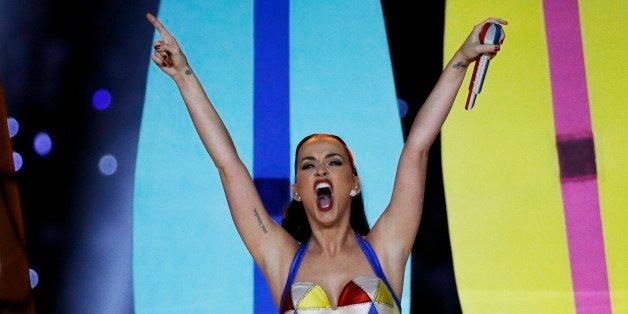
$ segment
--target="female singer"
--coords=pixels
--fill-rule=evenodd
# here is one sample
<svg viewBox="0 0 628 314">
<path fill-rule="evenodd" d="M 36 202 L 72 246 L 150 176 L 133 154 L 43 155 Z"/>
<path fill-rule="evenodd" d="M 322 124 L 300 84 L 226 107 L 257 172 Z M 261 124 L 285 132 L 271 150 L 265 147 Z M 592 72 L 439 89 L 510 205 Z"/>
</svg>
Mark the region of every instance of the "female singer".
<svg viewBox="0 0 628 314">
<path fill-rule="evenodd" d="M 451 108 L 469 65 L 483 54 L 495 55 L 500 49 L 500 45 L 484 45 L 479 43 L 479 33 L 483 24 L 488 22 L 506 24 L 505 19 L 489 18 L 475 27 L 444 69 L 440 78 L 415 118 L 400 157 L 390 202 L 371 229 L 366 222 L 360 194 L 360 183 L 352 155 L 346 144 L 339 137 L 328 134 L 316 134 L 306 137 L 296 148 L 295 181 L 291 188 L 293 200 L 284 217 L 283 228 L 274 222 L 265 209 L 250 175 L 237 153 L 230 136 L 176 40 L 153 15 L 147 13 L 147 17 L 163 38 L 155 42 L 155 50 L 151 60 L 176 83 L 202 142 L 218 170 L 235 226 L 244 243 L 268 281 L 273 298 L 281 313 L 329 313 L 334 311 L 357 313 L 399 313 L 405 266 L 411 251 L 421 218 L 425 187 L 428 152 Z"/>
</svg>

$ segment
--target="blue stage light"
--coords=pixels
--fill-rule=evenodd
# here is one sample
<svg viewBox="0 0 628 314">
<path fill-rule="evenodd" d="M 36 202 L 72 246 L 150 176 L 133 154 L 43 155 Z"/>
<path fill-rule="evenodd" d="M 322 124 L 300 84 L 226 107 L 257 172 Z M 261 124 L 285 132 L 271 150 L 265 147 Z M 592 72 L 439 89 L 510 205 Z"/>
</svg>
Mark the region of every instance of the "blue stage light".
<svg viewBox="0 0 628 314">
<path fill-rule="evenodd" d="M 45 132 L 39 132 L 35 137 L 33 143 L 34 148 L 37 154 L 41 156 L 45 156 L 49 154 L 52 148 L 52 141 L 49 135 Z"/>
<path fill-rule="evenodd" d="M 92 98 L 92 103 L 94 107 L 98 110 L 103 110 L 107 109 L 110 105 L 112 100 L 111 95 L 106 89 L 98 89 L 94 94 Z"/>
<path fill-rule="evenodd" d="M 13 117 L 9 117 L 7 120 L 8 127 L 9 131 L 9 134 L 11 138 L 15 136 L 18 133 L 19 129 L 19 125 L 18 121 L 14 118 Z"/>
<path fill-rule="evenodd" d="M 23 164 L 23 160 L 21 155 L 19 153 L 15 152 L 13 152 L 13 154 L 14 168 L 16 172 L 20 170 Z"/>
<path fill-rule="evenodd" d="M 401 118 L 403 118 L 407 115 L 409 108 L 408 104 L 404 99 L 400 98 L 397 99 L 399 114 Z"/>
<path fill-rule="evenodd" d="M 99 162 L 98 167 L 100 171 L 103 175 L 107 176 L 111 175 L 115 173 L 117 169 L 117 161 L 115 157 L 111 155 L 107 154 L 102 157 L 101 158 Z"/>
</svg>

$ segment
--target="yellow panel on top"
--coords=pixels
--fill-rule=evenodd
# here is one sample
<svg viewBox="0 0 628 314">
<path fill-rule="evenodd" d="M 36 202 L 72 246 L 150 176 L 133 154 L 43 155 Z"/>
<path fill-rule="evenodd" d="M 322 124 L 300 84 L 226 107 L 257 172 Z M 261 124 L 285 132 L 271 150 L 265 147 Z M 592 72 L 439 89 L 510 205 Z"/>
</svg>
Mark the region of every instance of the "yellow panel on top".
<svg viewBox="0 0 628 314">
<path fill-rule="evenodd" d="M 604 237 L 612 307 L 614 313 L 628 313 L 628 157 L 628 133 L 625 129 L 628 125 L 628 107 L 626 101 L 628 60 L 626 56 L 628 49 L 628 30 L 625 23 L 628 12 L 628 3 L 624 1 L 589 1 L 579 1 L 584 55 L 588 90 L 597 161 L 598 182 L 601 213 L 604 232 Z"/>
<path fill-rule="evenodd" d="M 300 299 L 297 304 L 297 310 L 318 309 L 331 309 L 332 307 L 327 295 L 320 285 L 316 284 L 312 284 L 311 286 Z"/>
<path fill-rule="evenodd" d="M 499 56 L 491 61 L 483 88 L 472 111 L 464 111 L 464 104 L 472 68 L 468 72 L 451 114 L 442 131 L 443 169 L 452 249 L 457 285 L 463 311 L 467 313 L 569 313 L 575 311 L 561 194 L 555 137 L 542 2 L 517 1 L 488 2 L 449 0 L 446 7 L 445 50 L 446 61 L 458 48 L 474 25 L 491 16 L 506 18 L 511 24 L 504 27 L 506 38 Z"/>
</svg>

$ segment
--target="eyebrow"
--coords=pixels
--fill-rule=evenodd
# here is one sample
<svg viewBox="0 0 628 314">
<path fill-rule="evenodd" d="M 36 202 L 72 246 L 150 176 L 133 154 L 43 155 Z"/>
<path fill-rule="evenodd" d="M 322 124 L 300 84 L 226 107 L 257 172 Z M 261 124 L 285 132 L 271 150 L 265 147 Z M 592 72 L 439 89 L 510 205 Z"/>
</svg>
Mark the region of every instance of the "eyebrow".
<svg viewBox="0 0 628 314">
<path fill-rule="evenodd" d="M 324 159 L 332 158 L 333 157 L 338 157 L 344 160 L 343 156 L 337 153 L 330 153 L 325 156 Z M 301 159 L 301 163 L 307 160 L 311 160 L 312 161 L 316 160 L 315 158 L 311 156 L 308 156 Z"/>
</svg>

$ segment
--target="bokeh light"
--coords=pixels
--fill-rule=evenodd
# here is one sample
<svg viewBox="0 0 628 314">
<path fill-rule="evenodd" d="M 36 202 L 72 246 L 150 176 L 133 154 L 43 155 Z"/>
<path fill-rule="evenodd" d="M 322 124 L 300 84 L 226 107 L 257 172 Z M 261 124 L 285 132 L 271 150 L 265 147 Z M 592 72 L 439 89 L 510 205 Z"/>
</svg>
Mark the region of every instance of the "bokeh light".
<svg viewBox="0 0 628 314">
<path fill-rule="evenodd" d="M 15 152 L 13 152 L 13 154 L 14 168 L 16 172 L 20 170 L 23 164 L 23 160 L 21 155 L 19 153 Z"/>
<path fill-rule="evenodd" d="M 408 106 L 407 102 L 403 99 L 402 98 L 398 98 L 397 102 L 398 104 L 398 108 L 401 119 L 402 118 L 406 116 L 408 112 Z"/>
<path fill-rule="evenodd" d="M 108 90 L 104 89 L 98 89 L 94 94 L 92 98 L 92 103 L 94 107 L 98 110 L 104 110 L 108 108 L 111 103 L 111 95 Z"/>
<path fill-rule="evenodd" d="M 49 154 L 52 148 L 52 142 L 50 136 L 45 132 L 39 132 L 35 137 L 33 142 L 34 148 L 37 154 L 41 156 L 45 156 Z"/>
<path fill-rule="evenodd" d="M 36 271 L 32 269 L 29 268 L 29 274 L 31 290 L 37 286 L 39 279 L 39 277 Z"/>
<path fill-rule="evenodd" d="M 11 138 L 15 136 L 18 133 L 19 129 L 19 125 L 18 121 L 14 118 L 13 117 L 9 117 L 8 119 L 7 117 L 7 121 L 9 132 L 9 134 Z"/>
<path fill-rule="evenodd" d="M 102 174 L 107 176 L 111 175 L 116 172 L 117 168 L 117 161 L 115 157 L 111 155 L 107 154 L 102 157 L 101 158 L 98 165 L 99 169 Z"/>
</svg>

